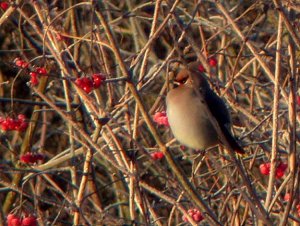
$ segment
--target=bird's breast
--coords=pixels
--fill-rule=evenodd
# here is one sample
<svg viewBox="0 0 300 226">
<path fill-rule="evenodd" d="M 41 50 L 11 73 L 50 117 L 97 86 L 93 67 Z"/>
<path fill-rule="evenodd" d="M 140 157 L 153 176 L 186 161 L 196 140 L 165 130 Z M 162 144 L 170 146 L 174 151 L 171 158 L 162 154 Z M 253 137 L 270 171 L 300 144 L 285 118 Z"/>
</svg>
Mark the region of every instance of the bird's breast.
<svg viewBox="0 0 300 226">
<path fill-rule="evenodd" d="M 191 148 L 198 149 L 205 149 L 218 143 L 218 139 L 217 134 L 207 115 L 204 104 L 200 100 L 194 92 L 192 88 L 183 87 L 179 87 L 170 91 L 167 96 L 166 102 L 167 104 L 167 114 L 170 126 L 173 133 L 176 139 L 181 143 Z"/>
</svg>

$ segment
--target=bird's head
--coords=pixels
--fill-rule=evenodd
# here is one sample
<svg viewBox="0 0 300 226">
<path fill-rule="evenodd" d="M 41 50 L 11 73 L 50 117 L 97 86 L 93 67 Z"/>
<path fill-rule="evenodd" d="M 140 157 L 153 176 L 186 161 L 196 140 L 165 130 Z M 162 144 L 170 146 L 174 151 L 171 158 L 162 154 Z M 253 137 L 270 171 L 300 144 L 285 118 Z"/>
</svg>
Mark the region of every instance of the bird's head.
<svg viewBox="0 0 300 226">
<path fill-rule="evenodd" d="M 197 62 L 192 62 L 194 63 L 189 63 L 186 68 L 181 69 L 177 75 L 176 74 L 175 82 L 180 85 L 185 85 L 190 86 L 196 88 L 200 88 L 204 89 L 209 88 L 209 84 L 207 81 L 206 75 L 205 75 L 203 71 L 204 71 L 201 65 L 201 63 Z"/>
</svg>

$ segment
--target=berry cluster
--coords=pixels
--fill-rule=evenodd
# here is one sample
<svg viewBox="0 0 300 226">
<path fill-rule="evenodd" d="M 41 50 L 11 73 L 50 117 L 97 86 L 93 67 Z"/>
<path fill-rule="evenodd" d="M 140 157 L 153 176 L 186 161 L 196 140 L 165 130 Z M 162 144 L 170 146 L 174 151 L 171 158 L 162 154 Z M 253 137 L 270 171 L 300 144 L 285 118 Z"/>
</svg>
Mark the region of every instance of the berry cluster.
<svg viewBox="0 0 300 226">
<path fill-rule="evenodd" d="M 28 122 L 25 121 L 25 115 L 21 114 L 20 113 L 17 117 L 17 118 L 8 117 L 4 118 L 0 117 L 0 125 L 2 130 L 5 131 L 13 131 L 13 130 L 21 132 L 25 131 L 28 126 Z"/>
<path fill-rule="evenodd" d="M 194 221 L 198 223 L 204 219 L 204 218 L 201 213 L 198 209 L 194 208 L 195 209 L 190 209 L 188 210 L 188 214 L 192 217 Z M 183 216 L 182 219 L 184 222 L 188 222 L 188 218 L 185 216 Z"/>
<path fill-rule="evenodd" d="M 29 63 L 25 61 L 18 57 L 19 58 L 15 58 L 14 62 L 16 66 L 20 68 L 27 69 L 29 67 Z"/>
<path fill-rule="evenodd" d="M 43 67 L 37 67 L 34 69 L 36 70 L 29 73 L 31 79 L 30 80 L 31 84 L 34 86 L 38 85 L 39 81 L 38 80 L 38 76 L 41 75 L 47 75 L 47 72 L 45 68 Z"/>
<path fill-rule="evenodd" d="M 34 86 L 38 85 L 39 82 L 38 77 L 38 76 L 43 75 L 47 75 L 47 72 L 45 68 L 43 67 L 33 67 L 34 69 L 33 71 L 29 72 L 30 78 L 30 83 Z M 29 67 L 29 63 L 19 58 L 16 58 L 14 61 L 15 65 L 18 67 L 23 69 L 27 69 Z"/>
<path fill-rule="evenodd" d="M 7 225 L 10 226 L 37 226 L 37 221 L 36 217 L 32 216 L 28 216 L 23 218 L 21 218 L 14 214 L 8 214 L 7 219 Z"/>
<path fill-rule="evenodd" d="M 269 175 L 270 173 L 270 169 L 271 165 L 268 161 L 268 163 L 262 163 L 259 167 L 261 174 L 265 175 Z"/>
<path fill-rule="evenodd" d="M 8 9 L 9 5 L 9 3 L 5 1 L 1 1 L 3 2 L 0 2 L 0 8 L 5 11 Z"/>
<path fill-rule="evenodd" d="M 164 153 L 159 151 L 155 151 L 157 152 L 154 152 L 150 154 L 153 160 L 159 160 L 163 158 L 164 157 Z"/>
<path fill-rule="evenodd" d="M 87 77 L 78 78 L 75 80 L 75 84 L 77 85 L 87 93 L 89 93 L 94 89 L 99 88 L 103 82 L 106 78 L 103 74 L 99 73 L 95 74 L 93 74 L 91 78 Z"/>
<path fill-rule="evenodd" d="M 207 60 L 208 64 L 212 67 L 216 67 L 218 62 L 217 63 L 217 59 L 213 57 L 212 57 Z M 205 72 L 205 69 L 203 65 L 201 64 L 199 64 L 198 68 L 199 72 Z"/>
<path fill-rule="evenodd" d="M 43 155 L 39 153 L 34 153 L 28 152 L 25 154 L 20 156 L 20 160 L 22 163 L 31 164 L 37 163 L 37 161 L 42 160 L 44 160 L 44 155 Z"/>
<path fill-rule="evenodd" d="M 160 111 L 162 112 L 156 112 L 153 117 L 153 121 L 157 123 L 159 125 L 169 126 L 168 118 L 165 111 Z"/>
<path fill-rule="evenodd" d="M 279 179 L 283 177 L 285 172 L 288 167 L 288 165 L 286 163 L 280 162 L 277 167 L 275 173 L 276 178 Z M 265 175 L 269 175 L 270 174 L 271 164 L 270 162 L 266 162 L 268 163 L 264 163 L 259 166 L 259 167 L 261 174 Z"/>
</svg>

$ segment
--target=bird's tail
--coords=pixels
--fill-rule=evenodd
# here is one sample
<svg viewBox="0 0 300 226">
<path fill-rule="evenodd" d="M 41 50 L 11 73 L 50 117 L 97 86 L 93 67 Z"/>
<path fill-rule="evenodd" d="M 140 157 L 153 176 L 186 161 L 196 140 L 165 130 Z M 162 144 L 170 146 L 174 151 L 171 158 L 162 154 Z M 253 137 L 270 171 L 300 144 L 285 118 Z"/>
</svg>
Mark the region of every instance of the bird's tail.
<svg viewBox="0 0 300 226">
<path fill-rule="evenodd" d="M 223 128 L 221 128 L 223 132 L 224 136 L 225 137 L 227 142 L 230 147 L 227 148 L 231 148 L 234 151 L 240 154 L 245 154 L 245 152 L 243 148 L 239 145 L 236 139 L 237 138 L 234 138 L 232 134 L 228 129 L 228 128 L 225 127 L 227 126 L 223 126 Z"/>
</svg>

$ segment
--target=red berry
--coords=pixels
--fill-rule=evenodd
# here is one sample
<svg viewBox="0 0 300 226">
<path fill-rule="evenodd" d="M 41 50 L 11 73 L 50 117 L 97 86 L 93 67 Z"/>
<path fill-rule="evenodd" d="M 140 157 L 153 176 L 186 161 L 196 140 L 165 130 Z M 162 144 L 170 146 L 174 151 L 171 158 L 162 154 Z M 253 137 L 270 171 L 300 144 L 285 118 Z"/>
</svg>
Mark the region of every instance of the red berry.
<svg viewBox="0 0 300 226">
<path fill-rule="evenodd" d="M 168 118 L 165 111 L 160 111 L 162 112 L 156 112 L 153 117 L 154 123 L 155 121 L 158 125 L 162 125 L 169 126 Z"/>
<path fill-rule="evenodd" d="M 10 226 L 22 226 L 22 223 L 20 218 L 13 218 L 10 222 Z"/>
<path fill-rule="evenodd" d="M 204 218 L 199 210 L 194 208 L 195 209 L 189 209 L 188 211 L 188 215 L 190 215 L 193 219 L 194 221 L 198 223 L 204 219 Z M 188 222 L 188 220 L 186 216 L 183 216 L 182 219 L 184 222 Z"/>
<path fill-rule="evenodd" d="M 164 157 L 164 153 L 159 151 L 151 153 L 151 156 L 153 160 L 159 160 L 163 158 Z"/>
<path fill-rule="evenodd" d="M 21 155 L 20 160 L 21 162 L 26 163 L 34 163 L 35 161 L 35 159 L 32 153 L 29 152 L 23 155 Z"/>
<path fill-rule="evenodd" d="M 23 114 L 18 114 L 17 118 L 18 118 L 19 121 L 23 122 L 26 118 L 27 117 Z"/>
<path fill-rule="evenodd" d="M 30 79 L 31 84 L 34 86 L 38 85 L 39 81 L 38 80 L 38 74 L 35 72 L 30 72 L 29 74 L 31 78 Z"/>
<path fill-rule="evenodd" d="M 85 85 L 81 87 L 86 93 L 90 93 L 92 91 L 92 87 L 88 86 L 89 85 Z"/>
<path fill-rule="evenodd" d="M 8 221 L 11 220 L 11 219 L 16 217 L 15 214 L 11 213 L 9 215 L 8 213 L 7 219 Z"/>
<path fill-rule="evenodd" d="M 30 81 L 33 86 L 37 86 L 39 83 L 38 79 L 35 77 L 31 77 Z"/>
<path fill-rule="evenodd" d="M 8 130 L 13 130 L 15 126 L 14 120 L 10 117 L 7 117 L 5 121 L 6 126 L 7 124 Z M 3 122 L 2 124 L 4 124 Z"/>
<path fill-rule="evenodd" d="M 7 217 L 7 222 L 8 226 L 21 226 L 22 224 L 21 219 L 19 217 L 14 214 L 9 214 Z"/>
<path fill-rule="evenodd" d="M 83 77 L 82 80 L 83 84 L 90 87 L 93 87 L 93 82 L 91 78 L 87 77 Z"/>
<path fill-rule="evenodd" d="M 31 72 L 28 74 L 32 77 L 37 77 L 39 75 L 35 72 Z"/>
<path fill-rule="evenodd" d="M 11 221 L 11 226 L 21 226 L 22 225 L 21 220 L 20 218 L 13 218 Z"/>
<path fill-rule="evenodd" d="M 93 82 L 90 78 L 84 77 L 83 78 L 79 78 L 75 80 L 75 83 L 82 89 L 87 93 L 90 93 L 92 91 L 93 87 Z"/>
<path fill-rule="evenodd" d="M 28 153 L 25 154 L 20 156 L 20 161 L 24 163 L 32 163 L 33 162 L 33 158 L 32 154 L 28 152 Z"/>
<path fill-rule="evenodd" d="M 96 74 L 93 74 L 92 77 L 94 89 L 95 88 L 101 87 L 100 86 L 106 78 L 105 76 L 100 73 Z"/>
<path fill-rule="evenodd" d="M 28 68 L 29 64 L 30 63 L 26 62 L 19 58 L 15 58 L 14 62 L 17 67 L 26 68 Z"/>
<path fill-rule="evenodd" d="M 217 62 L 216 58 L 213 57 L 209 59 L 208 62 L 211 67 L 215 67 L 217 64 Z"/>
<path fill-rule="evenodd" d="M 80 88 L 82 86 L 83 82 L 81 78 L 77 78 L 75 81 L 75 84 L 79 86 Z"/>
<path fill-rule="evenodd" d="M 34 153 L 28 152 L 25 154 L 20 156 L 20 161 L 27 164 L 32 164 L 37 163 L 38 160 L 43 160 L 44 158 L 44 156 L 43 155 L 39 153 Z"/>
<path fill-rule="evenodd" d="M 26 62 L 23 61 L 21 65 L 21 67 L 25 69 L 28 68 L 29 64 L 30 63 Z"/>
<path fill-rule="evenodd" d="M 22 226 L 36 226 L 37 224 L 37 222 L 36 217 L 32 216 L 27 216 L 29 217 L 25 217 L 22 221 Z"/>
<path fill-rule="evenodd" d="M 270 163 L 264 163 L 259 166 L 261 174 L 265 175 L 269 175 L 270 173 L 270 167 L 271 167 Z"/>
<path fill-rule="evenodd" d="M 280 162 L 277 167 L 275 173 L 277 179 L 279 179 L 283 177 L 285 172 L 288 167 L 288 165 L 286 163 Z"/>
<path fill-rule="evenodd" d="M 205 72 L 205 69 L 203 65 L 201 63 L 198 67 L 199 72 Z"/>
<path fill-rule="evenodd" d="M 192 215 L 194 216 L 192 216 L 195 222 L 199 222 L 204 219 L 203 218 L 203 217 L 200 212 L 198 213 Z"/>
<path fill-rule="evenodd" d="M 0 3 L 0 7 L 5 11 L 8 9 L 9 5 L 9 3 L 5 1 Z"/>
<path fill-rule="evenodd" d="M 36 70 L 37 73 L 42 75 L 46 75 L 47 73 L 46 69 L 43 67 L 37 67 Z"/>
<path fill-rule="evenodd" d="M 284 175 L 284 171 L 280 170 L 276 170 L 276 174 L 275 175 L 277 179 L 279 179 L 283 177 Z"/>
<path fill-rule="evenodd" d="M 19 58 L 15 58 L 14 62 L 16 66 L 21 67 L 22 67 L 23 62 L 24 61 Z"/>
<path fill-rule="evenodd" d="M 9 129 L 9 124 L 6 120 L 2 122 L 1 125 L 1 129 L 4 131 L 8 131 Z"/>
<path fill-rule="evenodd" d="M 164 153 L 162 152 L 157 152 L 156 157 L 156 158 L 160 159 L 164 158 Z"/>
</svg>

